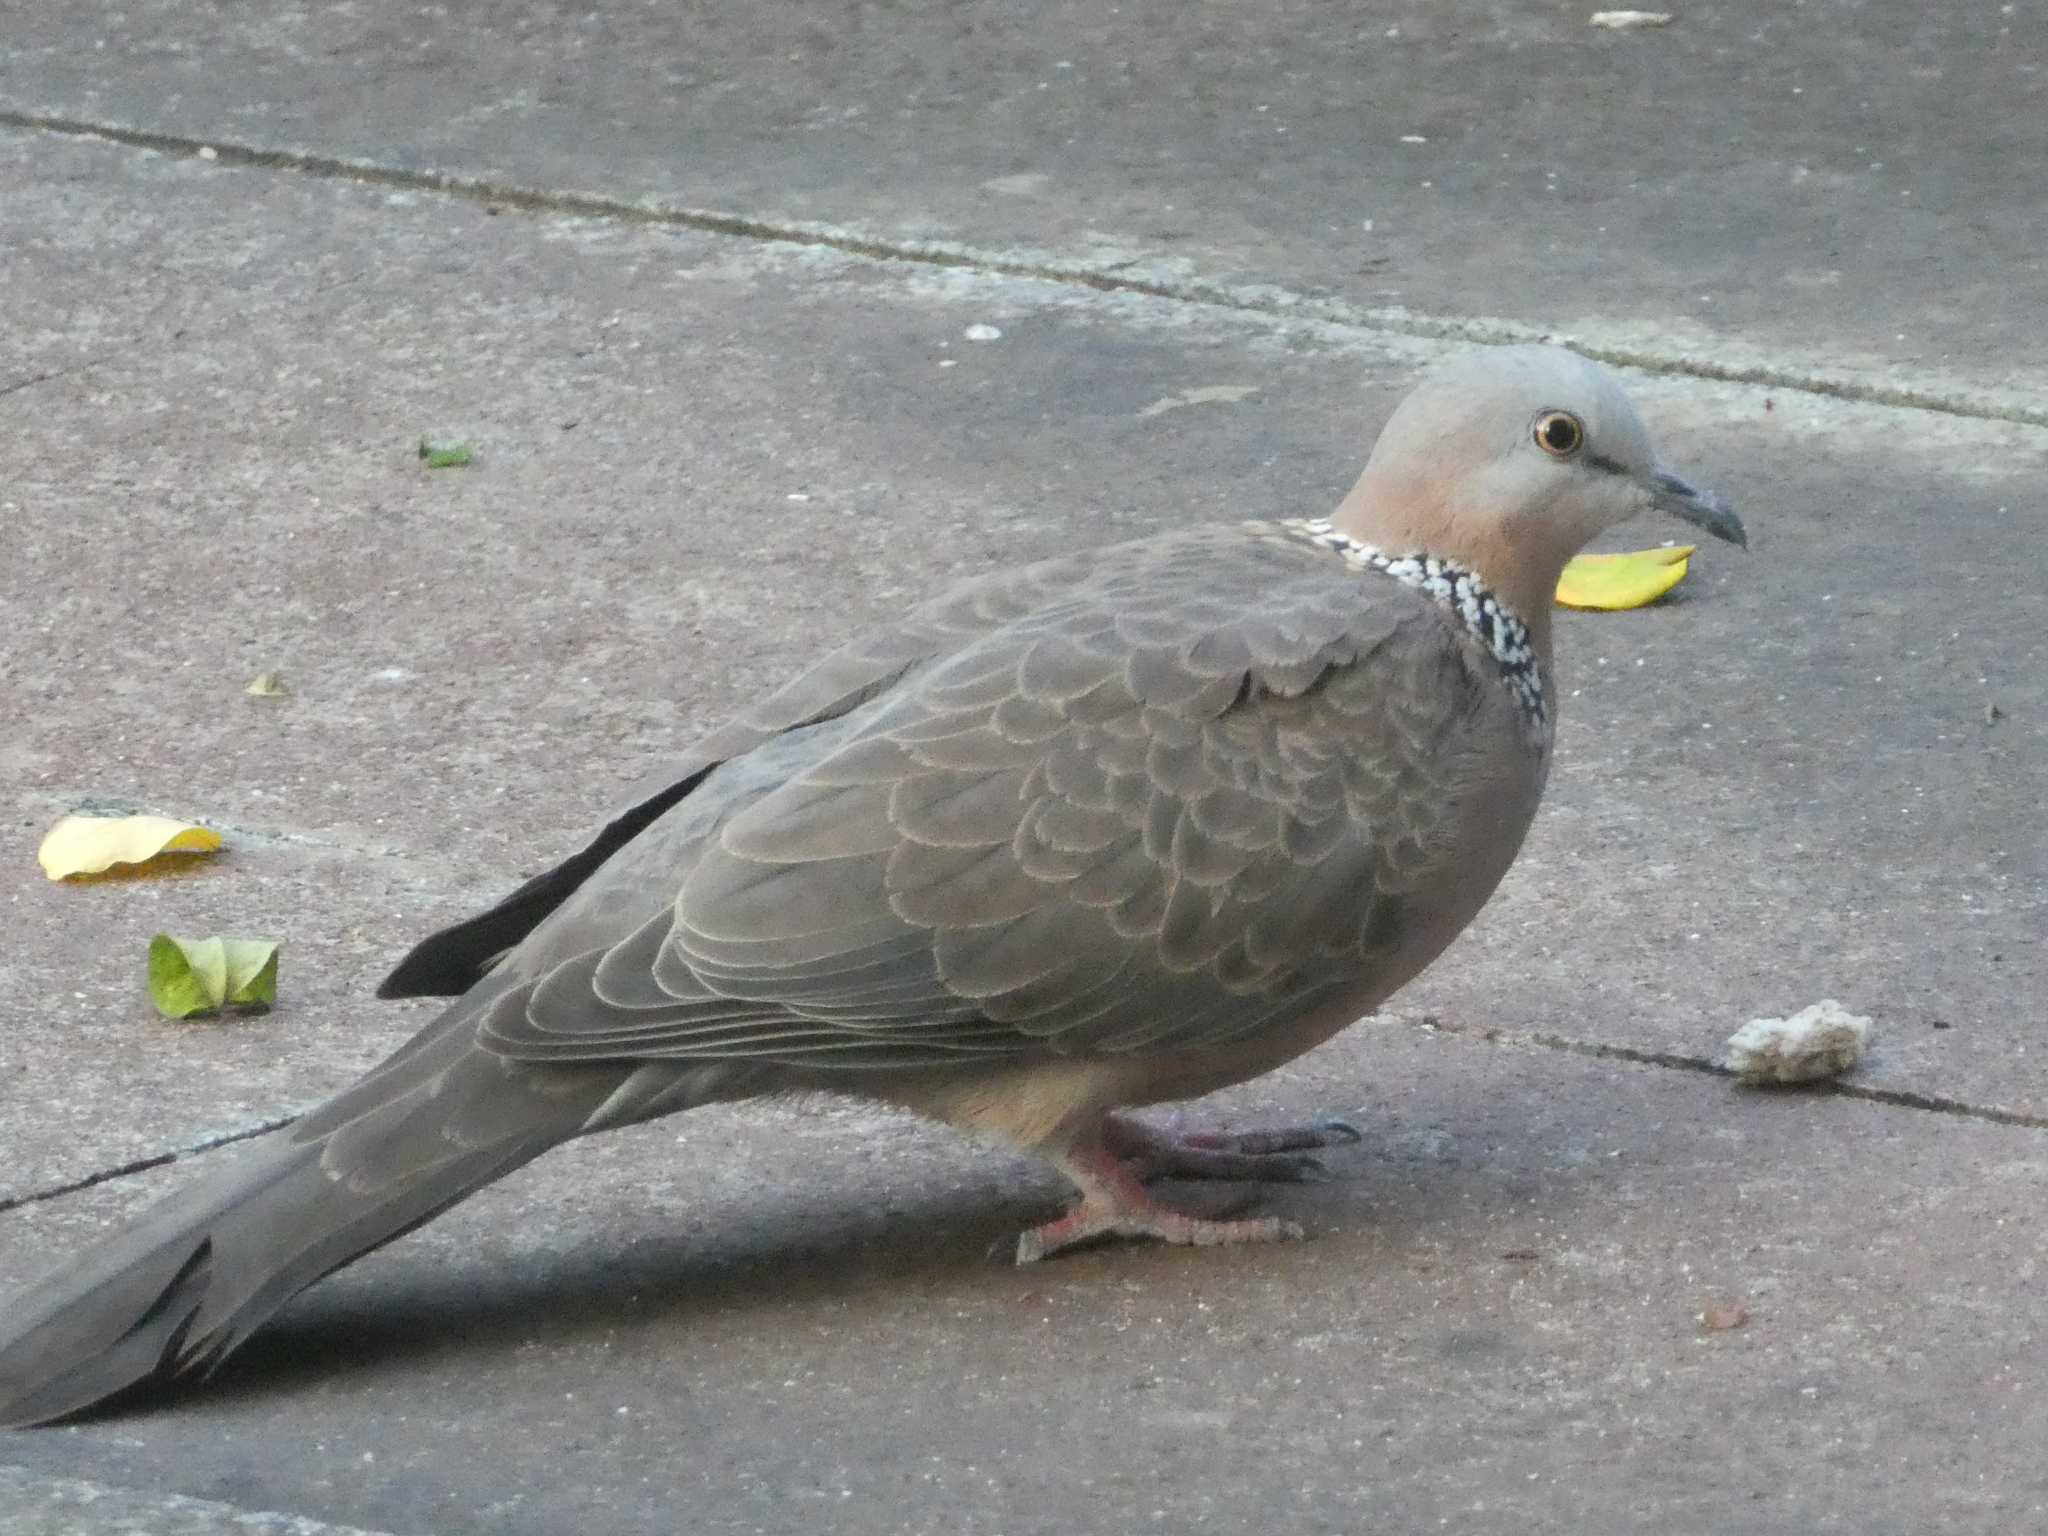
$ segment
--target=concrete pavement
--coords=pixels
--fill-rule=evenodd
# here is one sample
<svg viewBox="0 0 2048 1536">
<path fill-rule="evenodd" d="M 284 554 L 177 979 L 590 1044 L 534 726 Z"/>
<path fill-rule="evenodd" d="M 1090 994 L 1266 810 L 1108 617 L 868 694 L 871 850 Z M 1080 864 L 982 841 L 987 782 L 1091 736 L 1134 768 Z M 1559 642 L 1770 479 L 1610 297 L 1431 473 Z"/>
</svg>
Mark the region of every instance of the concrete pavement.
<svg viewBox="0 0 2048 1536">
<path fill-rule="evenodd" d="M 367 993 L 407 942 L 558 854 L 634 778 L 809 653 L 950 574 L 1198 519 L 1324 510 L 1412 370 L 1462 337 L 1560 331 L 1648 365 L 1632 382 L 1669 456 L 1739 502 L 1754 553 L 1706 550 L 1674 602 L 1634 615 L 1564 619 L 1559 771 L 1530 849 L 1483 920 L 1380 1021 L 1191 1117 L 1350 1112 L 1369 1131 L 1330 1184 L 1276 1198 L 1318 1241 L 1255 1255 L 1106 1250 L 1019 1275 L 984 1261 L 990 1243 L 1060 1198 L 1041 1171 L 935 1131 L 842 1105 L 710 1112 L 564 1151 L 305 1296 L 205 1393 L 0 1443 L 22 1531 L 176 1527 L 197 1505 L 384 1531 L 1218 1529 L 2012 1531 L 2041 1519 L 2037 1272 L 2048 1058 L 2040 1040 L 2044 591 L 2033 560 L 2048 439 L 2040 311 L 2036 10 L 1738 6 L 1619 38 L 1521 7 L 884 8 L 578 12 L 531 6 L 279 8 L 258 22 L 171 4 L 10 16 L 0 103 L 0 462 L 12 866 L 0 981 L 0 1286 L 186 1174 L 154 1165 L 264 1126 L 344 1082 L 422 1020 Z M 219 866 L 161 884 L 52 888 L 31 860 L 46 823 L 84 797 L 205 817 L 232 835 Z M 1832 994 L 1878 1019 L 1879 1047 L 1844 1095 L 1751 1096 L 1704 1070 L 1734 1026 Z M 172 1027 L 139 996 L 141 950 L 155 929 L 283 937 L 282 1006 L 257 1020 Z M 426 474 L 411 454 L 422 432 L 475 441 L 474 467 Z M 1795 197 L 1778 170 L 1866 165 Z M 263 669 L 287 674 L 289 699 L 240 692 Z M 1701 1330 L 1719 1303 L 1748 1309 L 1741 1329 Z"/>
</svg>

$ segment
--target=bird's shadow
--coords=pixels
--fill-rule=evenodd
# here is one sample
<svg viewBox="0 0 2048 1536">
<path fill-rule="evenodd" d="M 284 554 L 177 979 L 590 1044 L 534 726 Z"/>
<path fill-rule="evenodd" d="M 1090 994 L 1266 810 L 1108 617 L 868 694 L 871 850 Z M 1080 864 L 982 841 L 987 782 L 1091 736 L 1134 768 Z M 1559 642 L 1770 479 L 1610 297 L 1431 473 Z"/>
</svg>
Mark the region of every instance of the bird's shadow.
<svg viewBox="0 0 2048 1536">
<path fill-rule="evenodd" d="M 954 1190 L 904 1202 L 880 1217 L 851 1215 L 794 1200 L 711 1236 L 700 1230 L 624 1236 L 513 1264 L 474 1253 L 431 1268 L 378 1265 L 380 1273 L 325 1280 L 282 1310 L 213 1374 L 206 1390 L 226 1403 L 247 1400 L 392 1362 L 429 1363 L 437 1356 L 495 1354 L 530 1346 L 567 1345 L 628 1326 L 685 1327 L 706 1316 L 770 1312 L 892 1283 L 932 1283 L 950 1276 L 1005 1283 L 1004 1251 L 1023 1227 L 1057 1212 L 1058 1201 L 982 1187 Z"/>
<path fill-rule="evenodd" d="M 522 1250 L 520 1231 L 500 1232 L 424 1263 L 404 1248 L 319 1283 L 288 1305 L 196 1388 L 227 1411 L 397 1364 L 430 1370 L 436 1360 L 504 1358 L 525 1347 L 567 1347 L 616 1331 L 648 1326 L 680 1330 L 709 1317 L 754 1316 L 762 1326 L 809 1302 L 895 1288 L 1028 1292 L 1047 1283 L 1043 1269 L 1018 1269 L 1008 1260 L 1018 1232 L 1057 1213 L 1066 1196 L 1055 1183 L 999 1174 L 898 1199 L 882 1212 L 852 1211 L 810 1190 L 755 1201 L 729 1221 L 689 1222 L 689 1230 L 633 1231 L 634 1212 L 620 1211 L 617 1228 L 563 1253 Z M 1313 1186 L 1249 1186 L 1250 1202 L 1302 1218 L 1311 1228 L 1357 1215 L 1362 1204 L 1380 1241 L 1431 1224 L 1429 1190 L 1413 1186 L 1389 1208 L 1386 1191 L 1341 1179 Z M 89 1423 L 170 1407 L 196 1390 L 189 1377 L 142 1383 L 75 1418 Z M 1162 1185 L 1181 1207 L 1219 1213 L 1247 1203 L 1247 1185 Z M 1098 1255 L 1120 1269 L 1186 1259 L 1186 1254 L 1145 1255 L 1114 1243 Z M 1069 1277 L 1085 1273 L 1073 1259 L 1052 1260 Z"/>
<path fill-rule="evenodd" d="M 1048 1283 L 1043 1269 L 1015 1269 L 1007 1259 L 1018 1232 L 1057 1213 L 1067 1196 L 1058 1182 L 997 1163 L 941 1188 L 897 1189 L 879 1205 L 767 1180 L 693 1210 L 685 1222 L 663 1229 L 630 1199 L 587 1217 L 568 1247 L 545 1247 L 552 1223 L 523 1222 L 483 1208 L 438 1246 L 403 1245 L 315 1286 L 291 1302 L 207 1379 L 203 1396 L 226 1411 L 387 1368 L 432 1369 L 437 1362 L 504 1359 L 525 1348 L 570 1348 L 596 1337 L 644 1328 L 683 1329 L 713 1317 L 773 1328 L 779 1315 L 813 1302 L 895 1289 L 1023 1294 Z M 1168 1185 L 1175 1204 L 1216 1214 L 1245 1200 L 1304 1222 L 1312 1231 L 1358 1233 L 1333 1240 L 1399 1252 L 1458 1210 L 1458 1224 L 1480 1211 L 1445 1194 L 1464 1179 L 1454 1166 L 1419 1167 L 1369 1133 L 1365 1144 L 1331 1155 L 1334 1182 L 1292 1186 Z M 194 1391 L 193 1377 L 141 1384 L 78 1417 L 84 1423 L 170 1406 Z M 1095 1261 L 1161 1283 L 1189 1256 L 1113 1245 Z M 1547 1191 L 1568 1204 L 1588 1193 L 1574 1177 Z M 1103 1275 L 1063 1257 L 1052 1261 L 1071 1280 Z M 522 1199 L 515 1187 L 482 1197 Z M 1488 1186 L 1482 1206 L 1506 1196 Z"/>
</svg>

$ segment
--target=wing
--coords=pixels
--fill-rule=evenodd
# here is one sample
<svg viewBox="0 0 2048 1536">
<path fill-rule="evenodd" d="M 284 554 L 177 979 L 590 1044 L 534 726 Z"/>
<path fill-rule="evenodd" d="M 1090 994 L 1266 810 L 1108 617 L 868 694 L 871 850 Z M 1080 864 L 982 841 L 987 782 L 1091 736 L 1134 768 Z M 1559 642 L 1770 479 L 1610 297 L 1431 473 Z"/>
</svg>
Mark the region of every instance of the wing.
<svg viewBox="0 0 2048 1536">
<path fill-rule="evenodd" d="M 510 1060 L 690 1059 L 869 1069 L 1007 1056 L 1174 1051 L 1210 1047 L 1305 1012 L 1338 991 L 1406 980 L 1471 912 L 1470 885 L 1445 873 L 1470 851 L 1461 832 L 1504 741 L 1527 753 L 1506 694 L 1441 608 L 1400 584 L 1257 526 L 1212 530 L 1105 552 L 1060 595 L 1001 617 L 833 719 L 805 725 L 717 767 L 564 907 L 512 966 L 531 980 L 499 993 L 480 1022 L 482 1043 Z"/>
<path fill-rule="evenodd" d="M 1087 560 L 1072 556 L 973 581 L 915 610 L 899 622 L 835 652 L 703 741 L 688 758 L 644 779 L 631 793 L 631 802 L 574 855 L 530 879 L 487 911 L 428 936 L 407 954 L 377 988 L 378 997 L 457 996 L 468 990 L 613 856 L 699 787 L 710 770 L 784 733 L 841 717 L 887 688 L 909 667 L 936 656 L 1025 612 L 1086 576 Z"/>
</svg>

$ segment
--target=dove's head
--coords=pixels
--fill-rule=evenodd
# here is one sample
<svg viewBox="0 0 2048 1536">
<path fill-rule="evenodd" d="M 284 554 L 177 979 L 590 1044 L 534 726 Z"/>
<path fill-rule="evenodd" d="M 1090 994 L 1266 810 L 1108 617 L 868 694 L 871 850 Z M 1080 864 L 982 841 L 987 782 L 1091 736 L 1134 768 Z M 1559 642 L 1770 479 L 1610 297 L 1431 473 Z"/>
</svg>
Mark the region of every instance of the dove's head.
<svg viewBox="0 0 2048 1536">
<path fill-rule="evenodd" d="M 1333 518 L 1341 531 L 1396 555 L 1418 551 L 1448 558 L 1475 570 L 1533 627 L 1546 634 L 1551 597 L 1565 563 L 1600 532 L 1651 508 L 1668 511 L 1727 541 L 1746 544 L 1742 523 L 1718 496 L 1694 486 L 1658 463 L 1642 421 L 1612 375 L 1595 363 L 1559 347 L 1532 346 L 1474 349 L 1432 372 L 1398 407 L 1378 437 L 1366 469 Z"/>
</svg>

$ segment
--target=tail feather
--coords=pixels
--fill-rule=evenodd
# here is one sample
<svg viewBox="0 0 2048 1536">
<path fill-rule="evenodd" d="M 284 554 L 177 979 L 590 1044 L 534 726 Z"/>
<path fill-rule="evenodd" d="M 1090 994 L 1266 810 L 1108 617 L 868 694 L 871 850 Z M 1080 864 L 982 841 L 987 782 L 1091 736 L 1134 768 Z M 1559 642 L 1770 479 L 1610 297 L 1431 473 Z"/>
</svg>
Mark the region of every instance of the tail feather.
<svg viewBox="0 0 2048 1536">
<path fill-rule="evenodd" d="M 254 1143 L 234 1164 L 174 1194 L 118 1235 L 34 1285 L 0 1314 L 0 1427 L 22 1426 L 68 1416 L 142 1382 L 211 1369 L 299 1291 L 333 1270 L 410 1230 L 582 1129 L 630 1070 L 527 1073 L 473 1051 L 441 1063 L 430 1084 L 406 1069 L 385 1073 L 383 1103 L 357 1106 L 380 1122 L 377 1136 L 351 1140 L 344 1133 L 358 1118 L 309 1138 L 300 1122 Z"/>
<path fill-rule="evenodd" d="M 0 1427 L 19 1427 L 64 1417 L 136 1383 L 171 1372 L 205 1283 L 210 1245 L 202 1238 L 197 1245 L 166 1246 L 144 1254 L 121 1272 L 66 1297 L 60 1310 L 49 1310 L 43 1286 L 22 1299 L 32 1322 L 0 1351 Z M 102 1320 L 115 1317 L 134 1319 L 125 1328 L 109 1333 Z"/>
</svg>

